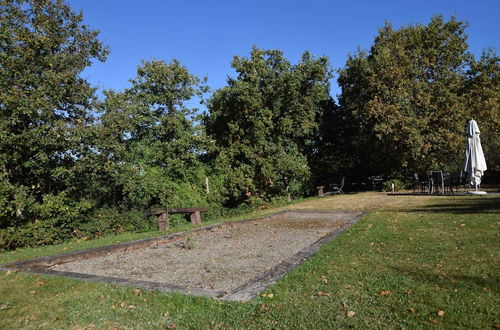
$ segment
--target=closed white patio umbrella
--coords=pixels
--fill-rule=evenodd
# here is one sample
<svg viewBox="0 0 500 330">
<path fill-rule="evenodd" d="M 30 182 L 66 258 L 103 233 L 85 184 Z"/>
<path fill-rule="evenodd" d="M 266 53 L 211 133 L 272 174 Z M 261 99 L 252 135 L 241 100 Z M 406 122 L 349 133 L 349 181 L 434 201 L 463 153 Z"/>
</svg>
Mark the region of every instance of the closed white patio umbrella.
<svg viewBox="0 0 500 330">
<path fill-rule="evenodd" d="M 467 133 L 466 156 L 464 170 L 467 174 L 467 180 L 470 184 L 475 186 L 475 191 L 468 193 L 481 194 L 487 194 L 483 191 L 478 191 L 478 186 L 480 185 L 483 174 L 487 169 L 486 163 L 480 140 L 480 131 L 476 121 L 472 119 L 468 122 Z"/>
</svg>

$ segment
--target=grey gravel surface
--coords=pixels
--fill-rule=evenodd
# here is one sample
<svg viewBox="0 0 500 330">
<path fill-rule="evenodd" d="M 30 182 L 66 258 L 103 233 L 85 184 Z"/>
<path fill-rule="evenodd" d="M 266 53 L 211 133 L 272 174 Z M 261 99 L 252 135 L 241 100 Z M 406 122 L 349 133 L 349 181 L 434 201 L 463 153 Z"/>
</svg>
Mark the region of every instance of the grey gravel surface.
<svg viewBox="0 0 500 330">
<path fill-rule="evenodd" d="M 244 284 L 261 273 L 294 255 L 329 233 L 344 225 L 354 214 L 344 214 L 327 219 L 323 217 L 316 219 L 285 218 L 268 220 L 219 228 L 206 232 L 198 232 L 169 243 L 133 251 L 116 253 L 90 259 L 66 263 L 50 267 L 54 270 L 133 279 L 180 285 L 190 288 L 199 288 L 229 292 Z"/>
</svg>

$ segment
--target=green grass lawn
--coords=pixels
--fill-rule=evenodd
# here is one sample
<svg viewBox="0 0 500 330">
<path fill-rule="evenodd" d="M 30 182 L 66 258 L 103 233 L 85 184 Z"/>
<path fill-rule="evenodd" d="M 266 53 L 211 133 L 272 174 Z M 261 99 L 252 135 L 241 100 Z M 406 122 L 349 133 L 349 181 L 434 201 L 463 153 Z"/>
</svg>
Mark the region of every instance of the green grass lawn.
<svg viewBox="0 0 500 330">
<path fill-rule="evenodd" d="M 368 215 L 256 299 L 249 302 L 227 302 L 184 295 L 149 292 L 127 287 L 83 282 L 64 278 L 48 277 L 0 271 L 0 328 L 12 329 L 25 328 L 179 328 L 348 328 L 485 328 L 500 327 L 500 297 L 499 293 L 500 255 L 500 197 L 451 197 L 389 196 L 379 193 L 361 193 L 357 194 L 307 200 L 284 208 L 321 209 L 365 209 L 371 211 Z M 0 253 L 0 263 L 151 236 L 157 232 L 116 236 L 93 241 L 81 241 L 55 246 Z M 272 212 L 278 209 L 255 212 L 251 216 Z"/>
</svg>

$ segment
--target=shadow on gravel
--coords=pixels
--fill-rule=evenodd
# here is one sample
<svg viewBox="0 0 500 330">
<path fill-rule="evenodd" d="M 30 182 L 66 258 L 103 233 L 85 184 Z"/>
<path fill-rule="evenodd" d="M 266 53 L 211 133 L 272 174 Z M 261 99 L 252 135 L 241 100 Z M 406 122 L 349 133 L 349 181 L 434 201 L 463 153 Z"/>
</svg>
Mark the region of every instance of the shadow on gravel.
<svg viewBox="0 0 500 330">
<path fill-rule="evenodd" d="M 422 212 L 445 213 L 465 214 L 486 213 L 500 214 L 500 196 L 498 197 L 490 197 L 484 198 L 470 197 L 464 198 L 460 200 L 453 203 L 445 203 L 433 204 L 423 207 L 412 209 L 408 209 L 404 212 Z"/>
</svg>

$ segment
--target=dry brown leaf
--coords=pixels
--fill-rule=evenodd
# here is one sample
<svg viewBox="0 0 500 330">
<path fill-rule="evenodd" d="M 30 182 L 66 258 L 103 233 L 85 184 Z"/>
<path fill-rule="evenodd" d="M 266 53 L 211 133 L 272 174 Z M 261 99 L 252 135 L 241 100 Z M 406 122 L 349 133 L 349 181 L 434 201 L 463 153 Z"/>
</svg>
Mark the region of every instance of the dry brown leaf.
<svg viewBox="0 0 500 330">
<path fill-rule="evenodd" d="M 35 283 L 35 287 L 39 287 L 44 285 L 48 283 L 48 281 L 38 281 Z"/>
<path fill-rule="evenodd" d="M 19 271 L 17 270 L 8 270 L 5 274 L 6 276 L 10 275 L 14 273 L 16 273 Z"/>
<path fill-rule="evenodd" d="M 328 296 L 332 295 L 328 292 L 325 292 L 321 291 L 316 293 L 318 294 L 316 295 L 321 296 Z"/>
<path fill-rule="evenodd" d="M 261 306 L 261 310 L 265 311 L 266 309 L 267 311 L 267 307 L 266 304 L 262 304 Z"/>
<path fill-rule="evenodd" d="M 261 294 L 262 297 L 273 298 L 274 296 L 274 294 L 272 293 L 268 294 Z"/>
<path fill-rule="evenodd" d="M 331 281 L 326 277 L 328 276 L 323 276 L 325 275 L 321 276 L 320 275 L 320 280 L 324 282 L 324 283 L 328 283 Z"/>
<path fill-rule="evenodd" d="M 137 308 L 133 305 L 130 305 L 129 304 L 128 309 L 134 309 Z"/>
<path fill-rule="evenodd" d="M 390 295 L 393 293 L 390 291 L 382 291 L 381 290 L 380 295 Z"/>
<path fill-rule="evenodd" d="M 409 289 L 411 290 L 407 290 L 406 293 L 409 294 L 413 294 L 413 290 Z"/>
<path fill-rule="evenodd" d="M 89 329 L 92 329 L 96 327 L 95 324 L 92 323 L 86 326 L 88 327 L 85 328 Z"/>
<path fill-rule="evenodd" d="M 345 314 L 349 317 L 352 317 L 357 313 L 353 311 L 349 311 Z"/>
<path fill-rule="evenodd" d="M 440 310 L 440 311 L 437 312 L 437 315 L 442 317 L 443 316 L 445 315 L 445 311 Z"/>
<path fill-rule="evenodd" d="M 35 290 L 31 290 L 33 291 L 29 291 L 31 292 L 29 293 L 33 295 L 37 293 L 36 292 Z"/>
<path fill-rule="evenodd" d="M 126 305 L 125 302 L 121 302 L 120 305 L 121 308 L 125 308 Z"/>
<path fill-rule="evenodd" d="M 168 329 L 173 329 L 177 328 L 176 324 L 173 323 L 167 326 Z"/>
<path fill-rule="evenodd" d="M 5 310 L 10 308 L 10 306 L 6 303 L 0 306 L 0 310 Z"/>
<path fill-rule="evenodd" d="M 409 308 L 409 310 L 413 313 L 417 312 L 416 311 L 416 308 Z"/>
</svg>

